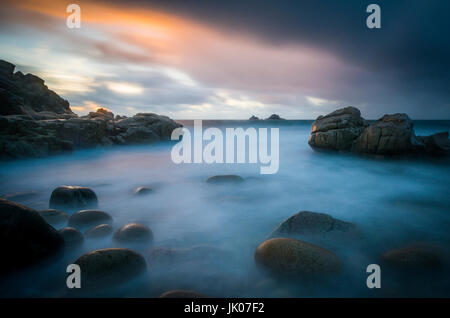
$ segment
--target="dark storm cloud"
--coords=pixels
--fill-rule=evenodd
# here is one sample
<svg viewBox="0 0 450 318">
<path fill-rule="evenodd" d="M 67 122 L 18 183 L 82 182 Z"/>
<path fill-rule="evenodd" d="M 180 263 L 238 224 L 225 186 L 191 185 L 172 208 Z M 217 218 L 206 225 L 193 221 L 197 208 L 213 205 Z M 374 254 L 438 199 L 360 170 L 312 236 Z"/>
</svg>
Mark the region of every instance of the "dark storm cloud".
<svg viewBox="0 0 450 318">
<path fill-rule="evenodd" d="M 385 86 L 386 91 L 393 90 L 392 94 L 403 95 L 404 102 L 415 97 L 427 104 L 440 109 L 449 114 L 450 78 L 450 1 L 424 1 L 420 0 L 406 1 L 355 0 L 337 1 L 283 1 L 245 0 L 211 1 L 207 0 L 187 1 L 183 0 L 143 1 L 131 1 L 135 6 L 144 6 L 174 14 L 181 15 L 208 24 L 212 27 L 241 34 L 247 33 L 273 45 L 300 43 L 330 52 L 347 62 L 357 66 L 363 71 L 353 78 L 341 79 L 359 90 L 364 90 L 366 97 L 370 95 L 370 89 Z M 381 29 L 367 29 L 366 24 L 366 6 L 372 2 L 381 6 Z M 380 96 L 372 95 L 369 100 L 384 99 Z M 401 97 L 392 96 L 393 100 L 401 101 Z M 352 100 L 347 96 L 341 96 L 345 99 Z M 127 6 L 133 5 L 127 1 Z"/>
</svg>

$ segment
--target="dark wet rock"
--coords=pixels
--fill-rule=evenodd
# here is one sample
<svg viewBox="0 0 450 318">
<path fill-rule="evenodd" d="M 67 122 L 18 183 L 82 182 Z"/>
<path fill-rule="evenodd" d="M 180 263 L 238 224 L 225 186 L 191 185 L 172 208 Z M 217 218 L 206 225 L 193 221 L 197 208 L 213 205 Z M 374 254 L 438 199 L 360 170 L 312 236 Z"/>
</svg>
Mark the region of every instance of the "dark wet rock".
<svg viewBox="0 0 450 318">
<path fill-rule="evenodd" d="M 439 248 L 435 246 L 427 244 L 418 244 L 391 250 L 385 253 L 381 257 L 381 261 L 394 269 L 403 270 L 431 270 L 440 268 L 442 264 L 442 259 Z"/>
<path fill-rule="evenodd" d="M 112 217 L 107 213 L 102 211 L 96 210 L 81 210 L 69 217 L 69 221 L 68 226 L 80 229 L 84 229 L 93 227 L 102 224 L 112 224 Z"/>
<path fill-rule="evenodd" d="M 147 243 L 153 241 L 153 234 L 149 227 L 141 224 L 135 223 L 131 223 L 124 226 L 118 230 L 114 235 L 114 239 L 119 242 L 124 243 Z"/>
<path fill-rule="evenodd" d="M 148 187 L 142 186 L 135 189 L 134 194 L 136 196 L 144 196 L 153 193 L 154 191 L 153 189 Z"/>
<path fill-rule="evenodd" d="M 385 115 L 380 119 L 366 127 L 355 141 L 351 150 L 358 153 L 363 153 L 387 155 L 411 153 L 421 146 L 421 144 L 416 138 L 413 127 L 413 123 L 407 114 L 401 113 L 403 114 L 399 114 Z"/>
<path fill-rule="evenodd" d="M 95 208 L 98 206 L 98 202 L 97 197 L 94 191 L 89 188 L 85 187 L 75 186 L 60 186 L 53 190 L 50 198 L 49 205 L 50 209 L 61 209 L 78 210 L 82 209 Z"/>
<path fill-rule="evenodd" d="M 91 239 L 97 238 L 101 238 L 106 237 L 112 235 L 113 231 L 113 227 L 109 224 L 100 224 L 86 231 L 85 236 L 87 238 L 93 238 Z"/>
<path fill-rule="evenodd" d="M 255 256 L 256 263 L 269 270 L 277 274 L 288 276 L 296 276 L 307 277 L 311 275 L 322 275 L 338 273 L 341 269 L 341 263 L 338 257 L 330 251 L 318 246 L 299 240 L 288 238 L 274 238 L 264 242 L 256 249 Z"/>
<path fill-rule="evenodd" d="M 65 245 L 67 247 L 78 247 L 82 245 L 84 241 L 84 238 L 82 233 L 76 229 L 72 227 L 66 227 L 58 231 L 64 239 Z"/>
<path fill-rule="evenodd" d="M 37 212 L 43 217 L 46 222 L 54 227 L 57 227 L 66 225 L 68 221 L 69 216 L 65 213 L 59 210 L 53 209 L 48 209 L 44 210 L 41 210 Z"/>
<path fill-rule="evenodd" d="M 123 248 L 108 248 L 90 252 L 82 256 L 74 262 L 79 265 L 82 273 L 82 288 L 95 289 L 117 286 L 130 280 L 146 272 L 147 267 L 145 259 L 138 253 L 132 250 Z"/>
<path fill-rule="evenodd" d="M 219 175 L 210 177 L 205 181 L 208 183 L 218 184 L 225 183 L 239 183 L 244 181 L 245 180 L 241 177 L 236 175 Z"/>
<path fill-rule="evenodd" d="M 268 120 L 284 120 L 284 119 L 280 117 L 280 116 L 276 114 L 273 114 L 269 117 L 265 119 Z"/>
<path fill-rule="evenodd" d="M 364 128 L 369 124 L 361 117 L 361 113 L 357 108 L 349 106 L 335 111 L 324 116 L 319 116 L 312 125 L 311 134 L 308 142 L 311 147 L 316 148 L 330 150 L 351 150 L 353 142 L 362 132 Z"/>
<path fill-rule="evenodd" d="M 254 115 L 253 115 L 248 119 L 251 120 L 261 120 L 259 118 Z"/>
<path fill-rule="evenodd" d="M 270 237 L 302 236 L 316 236 L 324 238 L 334 238 L 332 239 L 343 238 L 352 239 L 360 237 L 360 233 L 357 228 L 353 223 L 338 220 L 327 214 L 305 211 L 301 211 L 281 223 L 272 233 Z"/>
<path fill-rule="evenodd" d="M 56 255 L 64 248 L 64 241 L 61 235 L 41 217 L 37 211 L 24 206 L 4 199 L 0 199 L 0 248 L 2 252 L 2 260 L 0 263 L 0 276 L 14 270 L 37 263 L 51 256 Z"/>
<path fill-rule="evenodd" d="M 160 298 L 205 298 L 205 296 L 204 295 L 192 290 L 173 290 L 165 292 L 158 297 Z"/>
</svg>

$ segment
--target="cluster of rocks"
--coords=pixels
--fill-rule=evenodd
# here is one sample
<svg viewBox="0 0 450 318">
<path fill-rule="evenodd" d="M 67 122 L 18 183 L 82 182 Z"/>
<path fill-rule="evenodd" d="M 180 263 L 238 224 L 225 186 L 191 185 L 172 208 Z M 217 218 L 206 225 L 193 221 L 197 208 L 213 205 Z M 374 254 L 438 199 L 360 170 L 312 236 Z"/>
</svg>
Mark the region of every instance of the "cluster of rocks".
<svg viewBox="0 0 450 318">
<path fill-rule="evenodd" d="M 276 114 L 272 114 L 272 115 L 265 119 L 266 120 L 285 120 L 285 119 L 280 117 L 280 116 Z M 253 115 L 248 119 L 251 120 L 263 120 L 261 119 L 254 115 Z"/>
<path fill-rule="evenodd" d="M 24 75 L 19 71 L 14 74 L 14 65 L 0 59 L 0 159 L 9 159 L 29 157 L 41 157 L 89 147 L 128 144 L 147 143 L 170 139 L 171 133 L 174 129 L 181 126 L 169 118 L 152 113 L 139 113 L 132 117 L 116 116 L 111 112 L 101 108 L 84 116 L 80 117 L 73 113 L 68 102 L 49 89 L 39 77 L 31 74 Z"/>
<path fill-rule="evenodd" d="M 363 154 L 384 155 L 407 155 L 411 154 L 444 155 L 450 153 L 450 142 L 448 132 L 437 133 L 430 136 L 416 136 L 414 130 L 412 121 L 407 114 L 401 113 L 386 115 L 376 121 L 371 123 L 361 117 L 360 111 L 354 107 L 345 107 L 324 116 L 319 116 L 312 125 L 311 133 L 308 144 L 315 149 L 346 151 Z"/>
<path fill-rule="evenodd" d="M 269 238 L 258 246 L 254 255 L 256 263 L 273 274 L 285 277 L 307 279 L 318 277 L 322 278 L 338 274 L 342 269 L 342 262 L 334 252 L 309 242 L 318 238 L 343 243 L 348 239 L 361 239 L 361 233 L 355 224 L 336 219 L 328 214 L 305 211 L 301 211 L 281 223 L 272 233 Z M 434 271 L 442 265 L 442 257 L 438 248 L 428 244 L 417 244 L 387 251 L 379 257 L 381 263 L 394 270 L 421 270 Z"/>
</svg>

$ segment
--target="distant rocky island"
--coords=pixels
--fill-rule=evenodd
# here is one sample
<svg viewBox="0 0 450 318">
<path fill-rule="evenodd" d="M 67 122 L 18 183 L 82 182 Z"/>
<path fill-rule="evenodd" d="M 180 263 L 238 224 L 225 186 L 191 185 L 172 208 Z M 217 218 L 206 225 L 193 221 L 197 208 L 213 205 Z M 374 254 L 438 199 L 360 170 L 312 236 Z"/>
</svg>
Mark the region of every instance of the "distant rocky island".
<svg viewBox="0 0 450 318">
<path fill-rule="evenodd" d="M 45 85 L 44 80 L 32 74 L 24 74 L 19 71 L 14 73 L 15 65 L 0 59 L 0 159 L 11 159 L 31 157 L 42 157 L 83 148 L 112 145 L 146 143 L 170 139 L 171 133 L 174 129 L 181 126 L 169 118 L 152 113 L 139 113 L 132 117 L 116 116 L 111 112 L 101 108 L 96 111 L 80 117 L 71 111 L 68 101 L 62 98 Z"/>
<path fill-rule="evenodd" d="M 428 155 L 446 155 L 450 154 L 450 141 L 448 132 L 442 132 L 427 136 L 416 136 L 414 130 L 412 121 L 406 113 L 400 113 L 385 115 L 373 123 L 370 123 L 362 117 L 359 109 L 352 107 L 344 107 L 324 116 L 319 116 L 312 125 L 311 134 L 308 142 L 311 147 L 318 150 L 327 150 L 346 151 L 355 153 L 377 155 L 409 155 L 413 154 Z"/>
<path fill-rule="evenodd" d="M 285 119 L 280 117 L 280 116 L 276 114 L 272 114 L 272 115 L 265 119 L 266 120 L 285 120 Z M 261 119 L 254 115 L 253 115 L 248 119 L 251 120 L 263 120 Z"/>
</svg>

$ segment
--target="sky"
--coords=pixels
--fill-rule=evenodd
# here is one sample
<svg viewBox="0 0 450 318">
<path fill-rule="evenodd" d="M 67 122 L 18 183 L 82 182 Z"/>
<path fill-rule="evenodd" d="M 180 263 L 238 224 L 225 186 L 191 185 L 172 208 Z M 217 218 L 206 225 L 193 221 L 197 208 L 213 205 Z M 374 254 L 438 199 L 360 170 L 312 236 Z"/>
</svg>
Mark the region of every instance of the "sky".
<svg viewBox="0 0 450 318">
<path fill-rule="evenodd" d="M 67 99 L 75 112 L 83 115 L 102 106 L 120 115 L 132 115 L 139 112 L 153 112 L 177 119 L 248 119 L 252 114 L 264 119 L 274 113 L 288 119 L 311 119 L 345 106 L 357 106 L 366 119 L 376 119 L 387 113 L 407 112 L 412 119 L 450 119 L 450 1 L 394 0 L 386 1 L 374 0 L 316 1 L 286 0 L 241 0 L 213 1 L 209 0 L 119 1 L 0 0 L 0 58 L 15 64 L 17 70 L 38 75 L 44 79 L 48 87 Z M 367 5 L 377 3 L 381 9 L 381 29 L 369 29 L 366 25 Z M 69 29 L 65 23 L 69 14 L 65 10 L 71 2 L 81 7 L 81 28 Z"/>
</svg>

